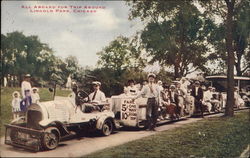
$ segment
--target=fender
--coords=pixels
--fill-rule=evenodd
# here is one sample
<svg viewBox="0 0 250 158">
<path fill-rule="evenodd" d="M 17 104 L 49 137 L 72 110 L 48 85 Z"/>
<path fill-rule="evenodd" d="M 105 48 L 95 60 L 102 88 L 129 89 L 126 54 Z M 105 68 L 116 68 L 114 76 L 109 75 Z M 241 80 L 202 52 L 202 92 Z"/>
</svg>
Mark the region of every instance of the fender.
<svg viewBox="0 0 250 158">
<path fill-rule="evenodd" d="M 115 127 L 116 127 L 114 122 L 114 118 L 113 118 L 109 116 L 101 116 L 97 121 L 96 125 L 96 129 L 99 130 L 101 130 L 104 122 L 106 121 L 104 120 L 110 119 L 112 122 L 114 126 Z"/>
<path fill-rule="evenodd" d="M 17 118 L 13 120 L 12 120 L 10 124 L 16 124 L 25 123 L 25 116 L 22 116 Z"/>
<path fill-rule="evenodd" d="M 66 127 L 62 122 L 58 121 L 55 121 L 51 122 L 47 125 L 42 127 L 45 129 L 49 127 L 54 127 L 58 128 L 58 129 L 60 132 L 60 136 L 64 136 L 69 134 L 70 133 L 67 129 Z"/>
</svg>

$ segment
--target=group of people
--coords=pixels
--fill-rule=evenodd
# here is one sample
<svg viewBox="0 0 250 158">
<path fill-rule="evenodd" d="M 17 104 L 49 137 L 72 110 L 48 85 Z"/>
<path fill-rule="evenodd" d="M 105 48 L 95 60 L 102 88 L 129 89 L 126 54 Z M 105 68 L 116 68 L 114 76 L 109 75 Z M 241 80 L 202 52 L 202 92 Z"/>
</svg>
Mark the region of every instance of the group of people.
<svg viewBox="0 0 250 158">
<path fill-rule="evenodd" d="M 30 81 L 31 76 L 29 75 L 31 74 L 26 74 L 24 77 L 24 79 L 21 84 L 21 92 L 22 96 L 20 94 L 18 91 L 14 91 L 12 95 L 13 99 L 12 100 L 11 106 L 12 106 L 13 119 L 15 119 L 19 117 L 21 115 L 26 111 L 27 107 L 33 103 L 38 103 L 40 99 L 40 97 L 38 93 L 38 88 L 34 87 L 32 88 Z M 22 97 L 22 99 L 20 98 Z"/>
<path fill-rule="evenodd" d="M 186 78 L 182 78 L 181 80 L 170 85 L 164 84 L 160 80 L 156 83 L 156 75 L 153 73 L 149 73 L 147 77 L 147 81 L 143 81 L 142 88 L 139 83 L 136 85 L 134 80 L 128 80 L 128 86 L 124 87 L 124 94 L 132 97 L 133 102 L 136 98 L 142 97 L 147 98 L 147 108 L 146 112 L 147 124 L 148 130 L 155 130 L 157 119 L 177 119 L 187 114 L 193 114 L 193 110 L 200 113 L 202 118 L 204 111 L 212 112 L 210 111 L 219 111 L 222 109 L 221 98 L 215 95 L 215 91 L 214 87 L 209 86 L 206 90 L 206 87 L 202 86 L 199 81 L 195 81 L 190 91 L 189 85 L 191 84 Z M 31 88 L 30 77 L 32 77 L 28 74 L 24 76 L 24 80 L 21 85 L 22 100 L 19 92 L 15 91 L 13 94 L 12 106 L 13 116 L 15 120 L 21 112 L 25 112 L 27 107 L 32 103 L 38 103 L 40 99 L 38 92 L 38 88 L 32 87 Z M 88 98 L 89 101 L 99 103 L 107 101 L 105 94 L 100 90 L 101 84 L 102 83 L 98 81 L 93 81 L 93 91 L 85 100 Z M 242 100 L 236 98 L 237 105 L 242 104 Z M 191 102 L 194 102 L 194 107 L 191 107 Z M 191 101 L 189 96 L 192 96 L 193 100 Z"/>
<path fill-rule="evenodd" d="M 140 97 L 144 97 L 147 98 L 147 110 L 146 115 L 148 122 L 147 124 L 148 130 L 155 130 L 157 120 L 166 119 L 177 119 L 187 114 L 193 114 L 195 108 L 195 112 L 200 112 L 202 118 L 205 110 L 209 112 L 212 110 L 217 111 L 221 110 L 221 105 L 219 100 L 214 94 L 213 96 L 214 91 L 213 87 L 208 87 L 208 89 L 204 90 L 199 81 L 195 81 L 190 92 L 189 87 L 191 83 L 185 78 L 182 78 L 181 80 L 170 85 L 164 84 L 160 81 L 156 82 L 156 75 L 152 73 L 148 74 L 148 79 L 147 83 L 143 84 L 141 89 L 138 88 L 141 86 L 137 86 L 133 80 L 128 80 L 128 86 L 124 88 L 124 93 L 128 95 L 132 96 L 133 100 L 134 100 Z M 191 95 L 194 103 L 194 107 L 191 107 L 192 105 L 190 98 Z"/>
</svg>

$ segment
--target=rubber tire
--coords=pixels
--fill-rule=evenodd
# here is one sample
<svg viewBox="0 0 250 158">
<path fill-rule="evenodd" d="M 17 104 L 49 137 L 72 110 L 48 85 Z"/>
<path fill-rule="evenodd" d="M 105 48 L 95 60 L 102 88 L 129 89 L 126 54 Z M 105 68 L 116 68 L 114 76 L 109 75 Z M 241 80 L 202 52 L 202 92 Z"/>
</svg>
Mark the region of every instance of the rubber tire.
<svg viewBox="0 0 250 158">
<path fill-rule="evenodd" d="M 110 135 L 113 131 L 113 127 L 114 129 L 112 121 L 110 119 L 106 119 L 108 120 L 104 120 L 106 121 L 104 122 L 101 130 L 101 134 L 105 136 L 106 136 Z"/>
<path fill-rule="evenodd" d="M 56 148 L 58 146 L 60 138 L 60 134 L 59 130 L 55 127 L 49 127 L 45 129 L 45 133 L 46 132 L 43 137 L 42 140 L 42 146 L 44 150 L 52 150 Z M 52 142 L 49 143 L 48 141 L 53 141 L 53 143 L 54 144 L 49 144 L 52 143 Z"/>
</svg>

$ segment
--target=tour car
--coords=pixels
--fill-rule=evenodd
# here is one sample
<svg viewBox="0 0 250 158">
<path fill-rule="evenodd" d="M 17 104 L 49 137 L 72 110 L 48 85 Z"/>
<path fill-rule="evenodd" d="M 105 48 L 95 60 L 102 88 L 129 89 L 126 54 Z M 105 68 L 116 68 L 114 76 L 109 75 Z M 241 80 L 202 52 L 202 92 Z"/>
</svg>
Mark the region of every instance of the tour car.
<svg viewBox="0 0 250 158">
<path fill-rule="evenodd" d="M 146 115 L 147 107 L 147 98 L 142 98 L 144 97 L 139 98 L 134 101 L 132 100 L 133 96 L 129 96 L 124 94 L 120 94 L 122 95 L 112 96 L 110 99 L 111 110 L 114 112 L 115 116 L 116 123 L 119 124 L 120 127 L 125 126 L 130 127 L 145 128 L 147 125 L 147 119 Z M 185 106 L 188 111 L 185 111 L 185 116 L 189 116 L 193 115 L 195 109 L 194 108 L 194 104 L 193 97 L 191 96 L 187 96 L 183 102 L 185 102 Z M 163 119 L 165 120 L 159 120 L 158 123 L 162 123 L 170 120 L 166 119 L 168 120 Z M 169 114 L 169 111 L 167 111 L 167 114 Z"/>
<path fill-rule="evenodd" d="M 114 113 L 109 110 L 109 104 L 105 102 L 106 103 L 94 103 L 86 102 L 78 106 L 75 103 L 75 98 L 62 97 L 51 101 L 41 102 L 37 104 L 31 104 L 27 109 L 25 116 L 12 121 L 10 124 L 6 125 L 5 144 L 28 149 L 36 151 L 43 150 L 48 150 L 55 149 L 58 145 L 61 139 L 62 138 L 73 133 L 88 131 L 99 131 L 102 135 L 107 136 L 111 134 L 113 130 L 117 127 L 114 120 Z"/>
</svg>

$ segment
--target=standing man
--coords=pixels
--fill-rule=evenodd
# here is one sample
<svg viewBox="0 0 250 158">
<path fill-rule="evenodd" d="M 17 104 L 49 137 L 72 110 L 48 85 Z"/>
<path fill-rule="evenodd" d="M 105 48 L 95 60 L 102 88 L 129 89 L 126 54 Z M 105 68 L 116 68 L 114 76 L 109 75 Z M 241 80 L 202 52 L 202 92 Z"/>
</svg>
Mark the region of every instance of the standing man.
<svg viewBox="0 0 250 158">
<path fill-rule="evenodd" d="M 31 96 L 31 90 L 32 90 L 30 82 L 30 78 L 31 78 L 30 74 L 26 74 L 24 77 L 24 81 L 21 84 L 21 91 L 23 98 L 22 103 L 23 107 L 24 108 L 20 110 L 25 111 L 26 111 L 26 106 L 27 108 L 30 104 L 31 106 L 32 101 Z"/>
<path fill-rule="evenodd" d="M 93 92 L 90 94 L 89 95 L 90 102 L 96 102 L 98 103 L 102 102 L 106 102 L 106 97 L 104 93 L 100 90 L 101 82 L 95 81 L 91 83 L 93 84 L 93 86 L 94 92 Z"/>
<path fill-rule="evenodd" d="M 195 105 L 196 111 L 198 108 L 201 112 L 201 117 L 205 117 L 203 115 L 203 109 L 204 111 L 202 103 L 203 99 L 203 91 L 201 87 L 200 88 L 200 83 L 199 81 L 195 81 L 194 87 L 192 89 L 191 94 L 195 99 Z"/>
<path fill-rule="evenodd" d="M 151 73 L 149 74 L 148 75 L 148 84 L 144 86 L 143 87 L 141 91 L 139 92 L 137 96 L 132 99 L 133 101 L 138 98 L 142 96 L 143 94 L 148 99 L 147 102 L 147 108 L 146 115 L 148 122 L 148 130 L 156 131 L 155 130 L 158 114 L 158 108 L 160 101 L 160 92 L 159 87 L 155 82 L 156 75 L 152 73 Z"/>
</svg>

